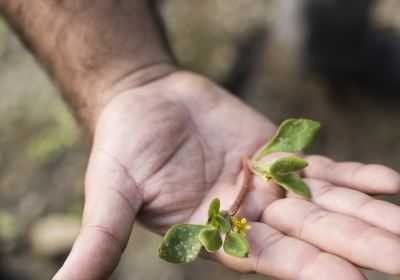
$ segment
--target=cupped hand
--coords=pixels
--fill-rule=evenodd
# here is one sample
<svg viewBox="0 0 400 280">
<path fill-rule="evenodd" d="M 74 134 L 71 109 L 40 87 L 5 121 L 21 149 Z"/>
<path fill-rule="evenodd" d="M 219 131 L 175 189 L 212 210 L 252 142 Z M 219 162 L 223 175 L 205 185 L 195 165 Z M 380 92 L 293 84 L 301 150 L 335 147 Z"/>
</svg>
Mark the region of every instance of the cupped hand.
<svg viewBox="0 0 400 280">
<path fill-rule="evenodd" d="M 240 155 L 245 154 L 252 155 L 275 133 L 275 126 L 264 117 L 208 80 L 187 72 L 176 72 L 161 79 L 119 94 L 108 103 L 98 120 L 85 183 L 85 206 L 81 231 L 68 258 L 55 278 L 65 280 L 106 279 L 116 267 L 129 238 L 135 220 L 154 232 L 162 234 L 172 225 L 178 223 L 205 223 L 208 204 L 213 197 L 221 198 L 221 209 L 228 209 L 239 191 L 241 182 Z M 279 186 L 256 179 L 244 201 L 240 215 L 251 221 L 252 228 L 248 233 L 250 248 L 249 258 L 241 259 L 229 256 L 220 251 L 210 257 L 238 271 L 259 273 L 283 279 L 337 279 L 350 280 L 365 279 L 357 266 L 370 268 L 393 274 L 400 274 L 400 207 L 374 199 L 366 194 L 394 194 L 400 191 L 400 175 L 384 166 L 353 163 L 336 163 L 321 156 L 306 156 L 310 164 L 302 175 L 312 192 L 312 201 L 285 193 Z"/>
</svg>

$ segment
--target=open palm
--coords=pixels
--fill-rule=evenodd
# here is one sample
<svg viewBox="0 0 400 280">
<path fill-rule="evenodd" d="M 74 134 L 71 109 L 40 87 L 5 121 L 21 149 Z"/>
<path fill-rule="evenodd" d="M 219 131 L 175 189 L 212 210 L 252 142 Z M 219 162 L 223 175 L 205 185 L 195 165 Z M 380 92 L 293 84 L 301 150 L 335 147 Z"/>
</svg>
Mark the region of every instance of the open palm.
<svg viewBox="0 0 400 280">
<path fill-rule="evenodd" d="M 275 126 L 265 118 L 209 81 L 190 73 L 178 72 L 158 81 L 121 93 L 106 106 L 97 124 L 93 147 L 86 178 L 84 218 L 81 232 L 68 259 L 58 274 L 56 279 L 105 279 L 116 266 L 130 236 L 134 221 L 138 220 L 146 227 L 158 233 L 164 233 L 173 223 L 205 223 L 208 205 L 212 198 L 220 197 L 222 209 L 227 209 L 233 201 L 240 189 L 241 177 L 240 155 L 245 154 L 253 155 L 275 132 Z M 239 259 L 226 255 L 222 251 L 210 257 L 236 270 L 246 272 L 252 271 L 285 279 L 365 279 L 356 266 L 366 267 L 400 275 L 400 207 L 373 199 L 363 193 L 398 193 L 400 188 L 400 176 L 394 171 L 386 167 L 353 163 L 336 163 L 324 157 L 308 156 L 309 166 L 303 175 L 312 192 L 312 202 L 289 194 L 274 184 L 268 184 L 256 179 L 242 206 L 241 215 L 251 220 L 252 228 L 248 233 L 250 248 L 249 259 Z"/>
</svg>

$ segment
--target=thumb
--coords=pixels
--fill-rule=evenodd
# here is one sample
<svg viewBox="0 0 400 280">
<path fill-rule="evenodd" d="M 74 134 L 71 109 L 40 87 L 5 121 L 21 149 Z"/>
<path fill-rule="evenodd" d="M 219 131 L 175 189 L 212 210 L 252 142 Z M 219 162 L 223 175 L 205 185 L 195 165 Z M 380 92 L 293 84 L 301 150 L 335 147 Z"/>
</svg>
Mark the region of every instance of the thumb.
<svg viewBox="0 0 400 280">
<path fill-rule="evenodd" d="M 117 265 L 129 239 L 132 229 L 135 217 L 141 205 L 141 199 L 137 190 L 137 186 L 133 177 L 129 175 L 129 170 L 114 157 L 104 152 L 93 149 L 90 159 L 85 182 L 85 203 L 81 230 L 66 261 L 53 280 L 64 280 L 107 279 L 111 274 Z"/>
</svg>

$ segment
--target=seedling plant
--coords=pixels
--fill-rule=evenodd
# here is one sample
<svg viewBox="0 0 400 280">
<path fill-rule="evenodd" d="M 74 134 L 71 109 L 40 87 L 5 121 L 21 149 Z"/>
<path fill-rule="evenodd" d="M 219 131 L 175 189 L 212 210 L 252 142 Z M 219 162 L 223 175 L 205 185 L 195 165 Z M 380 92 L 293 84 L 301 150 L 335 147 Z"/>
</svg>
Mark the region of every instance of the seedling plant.
<svg viewBox="0 0 400 280">
<path fill-rule="evenodd" d="M 246 231 L 252 229 L 244 217 L 238 218 L 238 212 L 247 193 L 251 186 L 251 179 L 253 174 L 268 182 L 272 181 L 289 191 L 309 199 L 311 194 L 307 186 L 297 172 L 307 167 L 308 163 L 294 154 L 305 150 L 312 142 L 320 127 L 318 122 L 306 119 L 287 119 L 279 126 L 274 136 L 259 151 L 251 160 L 246 155 L 242 156 L 243 181 L 242 186 L 235 200 L 230 208 L 226 210 L 220 210 L 220 198 L 214 198 L 209 205 L 207 221 L 203 225 L 185 224 L 177 224 L 170 227 L 163 238 L 158 253 L 159 257 L 169 262 L 176 263 L 191 263 L 197 258 L 202 248 L 211 253 L 215 253 L 222 247 L 226 254 L 240 258 L 245 258 L 249 256 L 250 247 L 246 237 Z M 286 152 L 292 154 L 274 160 L 270 162 L 263 162 L 263 158 L 274 152 Z"/>
</svg>

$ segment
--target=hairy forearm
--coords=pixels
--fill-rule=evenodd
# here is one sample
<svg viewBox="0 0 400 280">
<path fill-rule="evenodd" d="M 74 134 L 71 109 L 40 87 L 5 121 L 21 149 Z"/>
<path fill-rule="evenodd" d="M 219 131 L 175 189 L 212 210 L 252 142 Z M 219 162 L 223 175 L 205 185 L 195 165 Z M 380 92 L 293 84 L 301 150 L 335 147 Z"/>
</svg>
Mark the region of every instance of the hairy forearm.
<svg viewBox="0 0 400 280">
<path fill-rule="evenodd" d="M 169 52 L 151 8 L 151 1 L 143 0 L 98 0 L 94 1 L 86 0 L 37 0 L 33 1 L 19 0 L 0 0 L 0 11 L 28 47 L 32 51 L 58 83 L 65 97 L 88 127 L 92 130 L 103 106 L 117 93 L 123 91 L 125 87 L 137 86 L 166 75 L 174 69 L 173 60 Z"/>
</svg>

